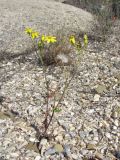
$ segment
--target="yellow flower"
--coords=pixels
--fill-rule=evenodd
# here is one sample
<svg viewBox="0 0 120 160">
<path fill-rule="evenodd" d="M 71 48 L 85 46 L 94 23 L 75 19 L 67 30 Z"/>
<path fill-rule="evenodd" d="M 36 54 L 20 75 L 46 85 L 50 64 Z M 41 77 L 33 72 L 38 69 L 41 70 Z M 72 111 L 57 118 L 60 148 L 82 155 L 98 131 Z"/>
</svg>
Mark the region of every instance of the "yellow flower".
<svg viewBox="0 0 120 160">
<path fill-rule="evenodd" d="M 43 34 L 41 38 L 42 42 L 46 41 L 46 39 L 45 34 L 44 36 Z"/>
<path fill-rule="evenodd" d="M 31 34 L 31 38 L 34 39 L 39 37 L 39 33 L 37 32 L 32 32 Z"/>
<path fill-rule="evenodd" d="M 45 39 L 46 42 L 49 43 L 55 43 L 57 41 L 56 38 L 57 37 L 51 36 L 46 36 Z"/>
<path fill-rule="evenodd" d="M 72 45 L 75 45 L 76 41 L 75 42 L 75 37 L 74 36 L 70 36 L 69 40 Z"/>
<path fill-rule="evenodd" d="M 85 33 L 84 35 L 84 44 L 85 46 L 88 45 L 88 37 Z"/>
<path fill-rule="evenodd" d="M 26 28 L 25 31 L 28 35 L 32 35 L 31 34 L 33 31 L 34 30 L 30 28 Z"/>
</svg>

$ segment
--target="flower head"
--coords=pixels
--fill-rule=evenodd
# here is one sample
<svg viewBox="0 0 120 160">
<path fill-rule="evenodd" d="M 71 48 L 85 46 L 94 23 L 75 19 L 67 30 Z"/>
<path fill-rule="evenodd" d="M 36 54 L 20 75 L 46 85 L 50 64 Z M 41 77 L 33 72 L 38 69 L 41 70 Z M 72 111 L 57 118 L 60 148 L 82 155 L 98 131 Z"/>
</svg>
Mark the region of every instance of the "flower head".
<svg viewBox="0 0 120 160">
<path fill-rule="evenodd" d="M 44 42 L 46 38 L 45 35 L 41 35 L 43 36 L 41 38 L 42 42 Z"/>
<path fill-rule="evenodd" d="M 75 45 L 76 41 L 75 42 L 75 37 L 74 36 L 70 36 L 69 40 L 72 45 Z"/>
<path fill-rule="evenodd" d="M 37 31 L 31 33 L 31 38 L 34 39 L 39 37 L 39 32 L 35 32 Z"/>
<path fill-rule="evenodd" d="M 45 40 L 46 40 L 47 43 L 55 43 L 57 41 L 56 38 L 57 37 L 51 36 L 46 36 Z"/>
<path fill-rule="evenodd" d="M 52 36 L 48 36 L 42 35 L 41 40 L 43 42 L 51 43 L 55 43 L 57 41 L 56 38 L 57 37 Z"/>
<path fill-rule="evenodd" d="M 31 28 L 26 28 L 25 31 L 32 39 L 34 39 L 39 37 L 39 33 L 35 31 Z"/>
<path fill-rule="evenodd" d="M 33 31 L 34 30 L 30 28 L 26 28 L 25 31 L 28 35 L 32 35 L 31 34 Z"/>
<path fill-rule="evenodd" d="M 88 38 L 87 34 L 84 34 L 84 44 L 85 46 L 88 45 Z"/>
</svg>

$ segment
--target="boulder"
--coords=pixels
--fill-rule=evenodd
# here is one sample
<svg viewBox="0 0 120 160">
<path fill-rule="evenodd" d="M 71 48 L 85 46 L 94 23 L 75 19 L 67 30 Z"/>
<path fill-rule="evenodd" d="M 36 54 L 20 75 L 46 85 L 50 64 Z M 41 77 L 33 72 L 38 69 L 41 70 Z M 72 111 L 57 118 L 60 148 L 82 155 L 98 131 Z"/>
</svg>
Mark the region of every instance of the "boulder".
<svg viewBox="0 0 120 160">
<path fill-rule="evenodd" d="M 90 32 L 93 26 L 94 17 L 89 13 L 79 8 L 69 5 L 58 2 L 55 2 L 55 0 L 19 0 L 21 1 L 15 0 L 0 0 L 0 53 L 0 59 L 4 58 L 7 54 L 7 56 L 25 53 L 26 52 L 30 52 L 31 44 L 32 44 L 30 40 L 24 31 L 26 27 L 31 27 L 36 30 L 40 32 L 42 34 L 55 34 L 59 30 L 62 32 L 71 32 L 71 33 L 75 31 L 84 32 Z"/>
</svg>

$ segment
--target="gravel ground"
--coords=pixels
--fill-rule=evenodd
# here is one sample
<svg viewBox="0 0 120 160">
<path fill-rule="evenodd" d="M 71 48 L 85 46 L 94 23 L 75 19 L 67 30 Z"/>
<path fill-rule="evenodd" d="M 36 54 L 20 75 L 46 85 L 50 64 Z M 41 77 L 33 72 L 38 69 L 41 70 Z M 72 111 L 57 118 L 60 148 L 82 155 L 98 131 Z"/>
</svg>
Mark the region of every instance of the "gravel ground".
<svg viewBox="0 0 120 160">
<path fill-rule="evenodd" d="M 0 160 L 62 160 L 66 159 L 71 160 L 113 160 L 120 159 L 120 126 L 119 122 L 120 118 L 120 28 L 119 30 L 120 22 L 116 21 L 113 28 L 113 32 L 108 38 L 106 44 L 90 41 L 86 52 L 78 68 L 78 73 L 72 82 L 64 99 L 61 104 L 62 108 L 61 112 L 56 114 L 49 131 L 53 131 L 55 138 L 49 141 L 45 138 L 40 142 L 39 146 L 41 149 L 41 155 L 33 142 L 37 142 L 35 126 L 39 127 L 41 126 L 44 118 L 44 111 L 46 106 L 44 104 L 45 89 L 44 84 L 44 79 L 42 71 L 42 68 L 37 65 L 34 53 L 30 55 L 26 56 L 23 55 L 10 60 L 5 60 L 0 62 L 0 117 Z M 64 76 L 59 67 L 50 67 L 48 69 L 48 77 L 51 81 L 52 87 L 58 85 L 62 88 L 64 84 Z M 52 100 L 50 102 L 52 105 Z"/>
</svg>

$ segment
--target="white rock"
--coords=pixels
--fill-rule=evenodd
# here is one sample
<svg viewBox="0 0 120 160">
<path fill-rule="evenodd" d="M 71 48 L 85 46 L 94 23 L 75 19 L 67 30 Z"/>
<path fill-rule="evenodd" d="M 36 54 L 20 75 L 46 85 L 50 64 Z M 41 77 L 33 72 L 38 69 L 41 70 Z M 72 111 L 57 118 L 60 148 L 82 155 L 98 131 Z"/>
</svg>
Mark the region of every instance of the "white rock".
<svg viewBox="0 0 120 160">
<path fill-rule="evenodd" d="M 11 153 L 9 154 L 13 157 L 18 157 L 19 156 L 18 153 Z"/>
<path fill-rule="evenodd" d="M 110 133 L 106 133 L 106 137 L 110 139 L 111 139 L 111 134 Z"/>
<path fill-rule="evenodd" d="M 95 102 L 99 101 L 100 97 L 100 95 L 96 94 L 95 94 L 94 98 L 94 102 Z"/>
<path fill-rule="evenodd" d="M 34 142 L 40 142 L 35 138 L 31 137 L 30 136 L 29 141 Z"/>
<path fill-rule="evenodd" d="M 57 141 L 61 142 L 63 140 L 63 136 L 62 135 L 58 135 L 55 139 Z"/>
<path fill-rule="evenodd" d="M 48 143 L 47 139 L 42 139 L 40 143 L 40 145 L 47 145 Z"/>
<path fill-rule="evenodd" d="M 40 156 L 36 156 L 35 160 L 40 160 L 42 158 Z"/>
<path fill-rule="evenodd" d="M 79 157 L 75 154 L 70 155 L 72 156 L 73 160 L 77 160 L 78 158 Z"/>
<path fill-rule="evenodd" d="M 118 128 L 119 124 L 119 121 L 116 119 L 114 122 L 114 123 Z"/>
<path fill-rule="evenodd" d="M 117 126 L 113 126 L 113 129 L 116 130 L 117 130 Z"/>
</svg>

